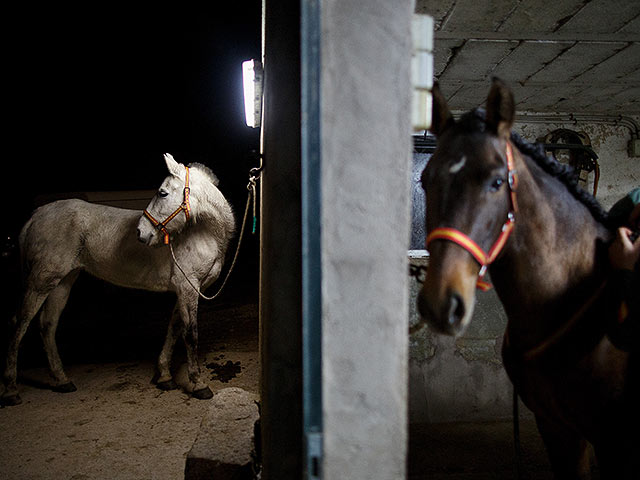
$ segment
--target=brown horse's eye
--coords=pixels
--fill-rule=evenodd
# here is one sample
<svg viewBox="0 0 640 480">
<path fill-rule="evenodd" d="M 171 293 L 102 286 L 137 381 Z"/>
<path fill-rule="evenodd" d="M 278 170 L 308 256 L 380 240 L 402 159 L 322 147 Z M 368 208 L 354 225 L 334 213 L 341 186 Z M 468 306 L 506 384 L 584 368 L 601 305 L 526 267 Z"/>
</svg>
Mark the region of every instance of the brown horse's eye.
<svg viewBox="0 0 640 480">
<path fill-rule="evenodd" d="M 504 182 L 503 178 L 498 177 L 493 180 L 490 187 L 490 191 L 492 192 L 496 192 L 500 189 Z"/>
</svg>

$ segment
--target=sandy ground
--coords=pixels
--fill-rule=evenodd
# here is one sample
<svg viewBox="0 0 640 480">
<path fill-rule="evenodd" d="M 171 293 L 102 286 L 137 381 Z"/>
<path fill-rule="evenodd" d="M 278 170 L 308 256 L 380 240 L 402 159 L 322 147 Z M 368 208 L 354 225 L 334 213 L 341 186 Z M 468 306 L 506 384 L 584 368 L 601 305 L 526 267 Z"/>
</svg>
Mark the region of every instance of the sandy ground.
<svg viewBox="0 0 640 480">
<path fill-rule="evenodd" d="M 61 394 L 21 384 L 22 406 L 0 409 L 1 478 L 9 479 L 150 479 L 177 479 L 183 475 L 185 457 L 195 439 L 201 419 L 207 407 L 206 402 L 194 400 L 179 391 L 161 392 L 148 382 L 154 372 L 152 363 L 125 364 L 77 365 L 67 369 L 78 388 L 78 392 Z M 46 371 L 30 370 L 24 373 L 31 379 L 46 377 Z"/>
<path fill-rule="evenodd" d="M 59 327 L 58 343 L 68 375 L 78 388 L 77 392 L 61 394 L 47 389 L 48 372 L 44 365 L 37 331 L 26 339 L 20 358 L 19 390 L 23 403 L 19 406 L 0 408 L 0 479 L 138 480 L 143 479 L 173 480 L 183 478 L 186 456 L 195 439 L 202 419 L 208 407 L 208 402 L 192 398 L 181 390 L 162 392 L 151 382 L 173 299 L 158 299 L 151 294 L 124 293 L 117 291 L 114 298 L 109 286 L 99 286 L 107 292 L 90 302 L 92 307 L 69 305 L 68 328 Z M 257 304 L 234 298 L 212 304 L 201 302 L 199 315 L 200 349 L 202 364 L 212 390 L 235 386 L 258 393 Z M 185 384 L 186 370 L 183 348 L 177 347 L 174 362 L 177 384 Z M 105 317 L 112 317 L 122 303 L 133 302 L 139 306 L 118 317 L 123 323 L 107 327 Z M 74 319 L 89 310 L 101 312 L 84 324 Z M 129 322 L 129 317 L 146 317 L 145 323 Z M 120 305 L 109 305 L 117 297 Z M 93 286 L 79 286 L 80 292 Z"/>
</svg>

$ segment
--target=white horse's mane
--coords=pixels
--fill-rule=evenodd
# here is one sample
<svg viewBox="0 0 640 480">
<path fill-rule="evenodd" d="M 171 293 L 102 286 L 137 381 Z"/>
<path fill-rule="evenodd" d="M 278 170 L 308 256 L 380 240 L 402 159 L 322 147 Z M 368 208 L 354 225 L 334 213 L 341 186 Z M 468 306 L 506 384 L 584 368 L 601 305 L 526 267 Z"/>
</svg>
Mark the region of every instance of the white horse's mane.
<svg viewBox="0 0 640 480">
<path fill-rule="evenodd" d="M 235 221 L 233 211 L 230 205 L 218 188 L 219 180 L 209 167 L 199 163 L 190 163 L 189 167 L 192 173 L 198 173 L 191 177 L 197 182 L 192 185 L 198 189 L 198 193 L 192 194 L 191 199 L 193 207 L 192 223 L 206 224 L 212 231 L 222 244 L 224 251 L 235 230 Z M 212 186 L 207 186 L 208 182 Z"/>
<path fill-rule="evenodd" d="M 209 167 L 197 162 L 195 162 L 188 165 L 189 168 L 196 169 L 202 171 L 209 179 L 213 185 L 217 187 L 219 183 L 219 179 L 218 178 Z"/>
</svg>

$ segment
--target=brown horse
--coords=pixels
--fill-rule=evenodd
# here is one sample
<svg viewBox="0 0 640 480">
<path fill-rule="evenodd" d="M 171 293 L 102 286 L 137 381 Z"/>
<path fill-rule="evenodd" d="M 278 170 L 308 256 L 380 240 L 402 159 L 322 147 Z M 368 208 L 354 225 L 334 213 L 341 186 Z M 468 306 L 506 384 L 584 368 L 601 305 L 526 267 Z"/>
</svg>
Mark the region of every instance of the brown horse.
<svg viewBox="0 0 640 480">
<path fill-rule="evenodd" d="M 594 447 L 602 478 L 631 478 L 632 464 L 640 454 L 637 441 L 638 414 L 637 375 L 631 376 L 634 352 L 621 351 L 607 338 L 607 328 L 615 323 L 616 303 L 607 288 L 607 245 L 613 237 L 604 212 L 594 198 L 577 188 L 569 170 L 511 132 L 515 111 L 514 97 L 506 85 L 495 78 L 487 100 L 486 113 L 478 108 L 455 121 L 439 89 L 434 88 L 433 129 L 439 144 L 423 173 L 422 181 L 426 194 L 426 219 L 429 266 L 417 303 L 423 320 L 438 332 L 459 336 L 471 320 L 477 282 L 487 268 L 508 317 L 503 346 L 503 360 L 507 373 L 525 404 L 533 411 L 557 478 L 590 478 L 589 441 Z"/>
</svg>

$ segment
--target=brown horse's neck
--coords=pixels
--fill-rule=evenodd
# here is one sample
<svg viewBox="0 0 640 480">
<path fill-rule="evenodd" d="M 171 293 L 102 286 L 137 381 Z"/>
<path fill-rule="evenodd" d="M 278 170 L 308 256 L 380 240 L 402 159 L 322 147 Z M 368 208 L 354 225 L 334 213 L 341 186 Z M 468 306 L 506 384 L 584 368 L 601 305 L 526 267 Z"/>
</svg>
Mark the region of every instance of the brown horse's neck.
<svg viewBox="0 0 640 480">
<path fill-rule="evenodd" d="M 604 247 L 611 237 L 610 232 L 596 220 L 586 206 L 571 193 L 562 182 L 544 171 L 532 159 L 516 153 L 516 164 L 519 180 L 517 196 L 519 210 L 516 215 L 516 225 L 502 255 L 491 268 L 491 275 L 509 318 L 508 332 L 512 343 L 526 350 L 534 347 L 559 331 L 601 287 L 606 275 L 606 251 Z"/>
</svg>

